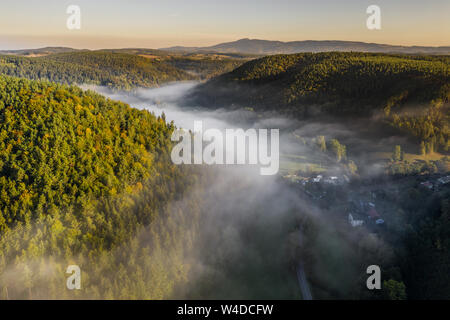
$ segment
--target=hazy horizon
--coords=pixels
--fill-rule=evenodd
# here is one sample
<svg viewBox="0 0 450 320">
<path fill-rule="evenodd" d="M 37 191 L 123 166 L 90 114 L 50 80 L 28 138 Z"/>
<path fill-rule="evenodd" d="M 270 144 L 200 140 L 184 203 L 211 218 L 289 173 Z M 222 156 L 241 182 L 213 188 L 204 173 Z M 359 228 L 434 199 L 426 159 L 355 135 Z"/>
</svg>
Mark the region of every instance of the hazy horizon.
<svg viewBox="0 0 450 320">
<path fill-rule="evenodd" d="M 450 24 L 447 14 L 450 10 L 450 2 L 443 0 L 435 0 L 426 2 L 416 1 L 393 1 L 380 0 L 376 2 L 349 0 L 338 2 L 326 0 L 320 2 L 280 0 L 215 1 L 193 0 L 188 2 L 179 0 L 142 2 L 136 0 L 123 2 L 119 0 L 90 2 L 86 0 L 70 1 L 42 0 L 38 3 L 21 0 L 16 0 L 0 12 L 0 50 L 7 50 L 37 48 L 51 46 L 62 46 L 80 49 L 139 48 L 161 48 L 175 46 L 208 46 L 245 38 L 282 41 L 325 40 L 336 40 L 411 46 L 449 46 Z M 382 30 L 368 30 L 366 26 L 367 7 L 373 3 L 381 7 Z M 69 16 L 65 11 L 69 5 L 78 5 L 81 10 L 81 30 L 67 30 L 66 21 Z"/>
<path fill-rule="evenodd" d="M 48 48 L 54 48 L 58 47 L 63 48 L 68 48 L 80 50 L 90 50 L 94 51 L 98 50 L 123 49 L 141 49 L 158 50 L 162 50 L 167 48 L 178 47 L 208 47 L 218 45 L 223 43 L 234 42 L 245 39 L 253 40 L 268 41 L 280 41 L 286 43 L 292 42 L 315 41 L 335 41 L 352 42 L 372 44 L 395 46 L 414 47 L 433 47 L 437 48 L 442 47 L 450 47 L 450 43 L 441 45 L 430 46 L 426 45 L 413 45 L 415 44 L 407 45 L 392 43 L 370 42 L 354 40 L 327 39 L 321 40 L 311 39 L 297 40 L 287 41 L 283 41 L 275 39 L 260 39 L 244 38 L 235 39 L 235 40 L 220 42 L 215 42 L 207 45 L 191 46 L 184 46 L 176 44 L 165 46 L 167 47 L 149 47 L 131 46 L 119 47 L 100 47 L 98 48 L 78 47 L 62 45 L 52 44 L 36 46 L 28 46 L 12 48 L 2 49 L 0 46 L 0 50 L 5 51 L 35 50 L 39 49 Z"/>
</svg>

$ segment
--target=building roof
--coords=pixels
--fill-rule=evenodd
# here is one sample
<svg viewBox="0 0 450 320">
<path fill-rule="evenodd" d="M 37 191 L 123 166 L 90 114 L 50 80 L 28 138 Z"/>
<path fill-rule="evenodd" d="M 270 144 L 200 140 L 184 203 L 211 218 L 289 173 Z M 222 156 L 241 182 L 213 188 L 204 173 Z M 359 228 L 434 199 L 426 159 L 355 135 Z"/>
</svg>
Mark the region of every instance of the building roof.
<svg viewBox="0 0 450 320">
<path fill-rule="evenodd" d="M 443 177 L 437 180 L 442 184 L 446 184 L 450 182 L 450 176 L 445 176 L 447 177 Z"/>
<path fill-rule="evenodd" d="M 368 215 L 372 218 L 379 218 L 380 216 L 376 210 L 374 209 L 376 208 L 372 208 L 368 211 Z"/>
<path fill-rule="evenodd" d="M 427 182 L 422 182 L 420 185 L 424 187 L 429 189 L 433 189 L 434 187 L 433 183 L 429 181 L 425 181 Z"/>
</svg>

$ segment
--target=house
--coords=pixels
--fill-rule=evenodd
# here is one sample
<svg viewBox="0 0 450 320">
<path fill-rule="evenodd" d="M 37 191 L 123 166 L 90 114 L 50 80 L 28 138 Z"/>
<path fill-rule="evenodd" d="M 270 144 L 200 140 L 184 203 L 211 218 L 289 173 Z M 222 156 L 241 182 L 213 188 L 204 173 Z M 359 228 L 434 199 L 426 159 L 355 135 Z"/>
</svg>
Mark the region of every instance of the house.
<svg viewBox="0 0 450 320">
<path fill-rule="evenodd" d="M 313 182 L 316 183 L 322 182 L 321 181 L 323 177 L 322 175 L 319 175 L 315 178 L 313 178 Z"/>
<path fill-rule="evenodd" d="M 342 184 L 342 183 L 338 177 L 336 176 L 331 176 L 329 177 L 324 179 L 324 183 L 336 185 L 338 185 Z"/>
<path fill-rule="evenodd" d="M 363 225 L 364 221 L 362 220 L 354 220 L 353 216 L 351 215 L 353 214 L 349 214 L 348 219 L 349 222 L 352 227 L 357 227 Z"/>
<path fill-rule="evenodd" d="M 368 213 L 369 218 L 374 219 L 379 219 L 380 217 L 379 213 L 374 209 L 376 208 L 372 208 L 368 211 L 367 215 Z"/>
<path fill-rule="evenodd" d="M 432 190 L 434 186 L 432 182 L 428 181 L 420 183 L 421 186 L 431 190 L 431 188 Z"/>
<path fill-rule="evenodd" d="M 450 183 L 450 176 L 448 176 L 440 178 L 437 180 L 440 184 L 445 185 L 449 183 Z"/>
</svg>

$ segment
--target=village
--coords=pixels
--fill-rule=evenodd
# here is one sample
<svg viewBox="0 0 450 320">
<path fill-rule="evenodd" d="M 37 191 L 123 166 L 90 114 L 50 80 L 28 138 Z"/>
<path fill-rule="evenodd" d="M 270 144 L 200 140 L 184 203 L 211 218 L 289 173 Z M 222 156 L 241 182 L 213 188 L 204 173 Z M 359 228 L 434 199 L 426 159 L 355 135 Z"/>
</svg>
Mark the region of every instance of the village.
<svg viewBox="0 0 450 320">
<path fill-rule="evenodd" d="M 328 210 L 347 222 L 352 228 L 358 228 L 364 226 L 368 232 L 378 233 L 384 228 L 389 221 L 395 222 L 395 213 L 398 208 L 398 202 L 402 191 L 413 188 L 425 192 L 437 192 L 450 185 L 450 175 L 445 176 L 439 175 L 428 176 L 426 181 L 420 182 L 425 177 L 410 177 L 400 178 L 395 180 L 373 181 L 369 183 L 351 181 L 351 179 L 345 174 L 328 175 L 322 172 L 322 174 L 309 177 L 305 177 L 293 174 L 284 176 L 294 187 L 320 207 Z"/>
<path fill-rule="evenodd" d="M 437 191 L 442 187 L 450 183 L 450 175 L 447 176 L 438 178 L 437 178 L 433 180 L 428 180 L 420 183 L 420 186 L 430 190 Z"/>
</svg>

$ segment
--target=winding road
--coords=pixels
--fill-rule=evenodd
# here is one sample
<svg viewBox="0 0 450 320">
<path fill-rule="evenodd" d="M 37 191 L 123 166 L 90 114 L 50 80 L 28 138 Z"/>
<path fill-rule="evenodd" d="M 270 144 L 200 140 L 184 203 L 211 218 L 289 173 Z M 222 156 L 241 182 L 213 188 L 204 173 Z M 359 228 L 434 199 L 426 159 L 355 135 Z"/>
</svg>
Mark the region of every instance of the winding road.
<svg viewBox="0 0 450 320">
<path fill-rule="evenodd" d="M 313 298 L 307 281 L 305 272 L 304 271 L 304 266 L 302 261 L 300 260 L 297 267 L 297 277 L 301 291 L 303 299 L 304 300 L 313 300 Z M 300 231 L 299 235 L 299 239 L 300 247 L 302 244 L 302 234 Z"/>
</svg>

